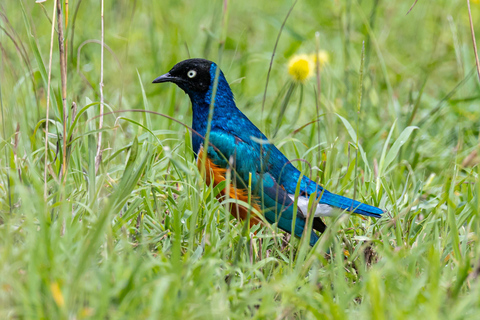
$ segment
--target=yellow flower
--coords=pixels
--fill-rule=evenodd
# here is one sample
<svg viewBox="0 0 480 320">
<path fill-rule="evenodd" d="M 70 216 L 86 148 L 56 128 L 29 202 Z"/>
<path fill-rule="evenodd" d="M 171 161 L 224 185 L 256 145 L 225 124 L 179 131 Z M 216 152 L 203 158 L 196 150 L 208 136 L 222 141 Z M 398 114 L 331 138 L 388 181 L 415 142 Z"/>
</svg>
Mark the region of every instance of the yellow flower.
<svg viewBox="0 0 480 320">
<path fill-rule="evenodd" d="M 288 63 L 288 72 L 292 77 L 296 81 L 304 83 L 308 78 L 312 76 L 314 68 L 314 62 L 310 56 L 305 54 L 299 54 L 301 55 L 296 55 L 291 58 Z"/>
<path fill-rule="evenodd" d="M 314 54 L 311 54 L 311 58 L 314 62 L 316 64 L 318 58 L 318 60 L 320 67 L 323 67 L 324 65 L 329 63 L 330 58 L 328 52 L 324 50 L 320 50 L 318 53 L 318 55 Z"/>
</svg>

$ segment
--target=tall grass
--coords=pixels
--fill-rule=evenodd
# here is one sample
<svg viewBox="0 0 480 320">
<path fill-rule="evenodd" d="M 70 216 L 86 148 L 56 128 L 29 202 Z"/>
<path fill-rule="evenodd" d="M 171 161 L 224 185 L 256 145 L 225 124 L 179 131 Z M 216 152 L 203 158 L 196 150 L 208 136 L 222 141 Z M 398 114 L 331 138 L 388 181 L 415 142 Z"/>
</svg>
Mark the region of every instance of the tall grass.
<svg viewBox="0 0 480 320">
<path fill-rule="evenodd" d="M 51 47 L 54 1 L 39 3 L 24 0 L 0 3 L 0 151 L 0 319 L 132 319 L 243 319 L 247 317 L 266 319 L 475 318 L 480 311 L 479 182 L 478 150 L 480 85 L 477 78 L 466 2 L 417 2 L 410 13 L 411 1 L 298 1 L 285 21 L 293 1 L 104 1 L 104 37 L 103 41 L 100 1 L 76 0 L 61 1 L 66 79 L 62 86 L 57 23 Z M 249 234 L 226 210 L 228 204 L 218 202 L 215 196 L 222 186 L 205 186 L 193 158 L 190 130 L 176 121 L 190 126 L 191 115 L 189 99 L 173 85 L 153 86 L 150 81 L 187 57 L 202 57 L 218 61 L 232 86 L 238 106 L 290 158 L 304 173 L 319 181 L 330 190 L 389 210 L 383 219 L 376 221 L 351 215 L 325 219 L 328 228 L 314 249 L 271 226 L 256 228 Z M 291 85 L 285 62 L 295 53 L 316 53 L 318 44 L 331 55 L 331 62 L 321 69 L 321 90 L 315 78 L 303 85 Z M 478 36 L 479 5 L 471 1 L 472 22 Z M 101 158 L 98 149 L 98 134 L 102 134 Z M 162 116 L 134 110 L 141 109 L 166 114 Z"/>
</svg>

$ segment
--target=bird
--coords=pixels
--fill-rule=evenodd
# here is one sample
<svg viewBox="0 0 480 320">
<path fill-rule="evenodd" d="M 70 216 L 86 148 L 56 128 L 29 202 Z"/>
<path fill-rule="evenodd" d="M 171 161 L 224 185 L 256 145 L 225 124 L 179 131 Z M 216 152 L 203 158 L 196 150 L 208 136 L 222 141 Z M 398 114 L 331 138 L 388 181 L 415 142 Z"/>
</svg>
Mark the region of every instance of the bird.
<svg viewBox="0 0 480 320">
<path fill-rule="evenodd" d="M 300 238 L 309 234 L 309 244 L 313 247 L 320 237 L 313 231 L 325 232 L 326 226 L 321 217 L 334 215 L 335 211 L 345 211 L 369 217 L 380 218 L 384 211 L 379 208 L 330 192 L 300 172 L 274 144 L 268 142 L 267 138 L 237 106 L 230 86 L 217 64 L 205 59 L 195 58 L 181 61 L 174 65 L 169 72 L 156 78 L 153 83 L 174 83 L 189 96 L 192 106 L 192 147 L 199 171 L 203 172 L 206 185 L 217 185 L 226 180 L 227 170 L 231 172 L 230 186 L 222 190 L 218 195 L 219 199 L 225 198 L 228 189 L 230 198 L 238 201 L 230 205 L 230 213 L 236 218 L 242 220 L 249 219 L 250 226 L 261 224 L 266 220 L 270 224 L 276 223 L 279 228 Z M 309 230 L 307 220 L 313 212 L 313 221 Z M 316 206 L 314 211 L 309 197 L 314 197 Z M 209 116 L 213 97 L 213 114 Z M 208 148 L 204 143 L 208 138 Z M 264 219 L 255 213 L 263 214 Z M 295 199 L 298 203 L 295 211 Z M 246 205 L 250 200 L 251 206 Z"/>
</svg>

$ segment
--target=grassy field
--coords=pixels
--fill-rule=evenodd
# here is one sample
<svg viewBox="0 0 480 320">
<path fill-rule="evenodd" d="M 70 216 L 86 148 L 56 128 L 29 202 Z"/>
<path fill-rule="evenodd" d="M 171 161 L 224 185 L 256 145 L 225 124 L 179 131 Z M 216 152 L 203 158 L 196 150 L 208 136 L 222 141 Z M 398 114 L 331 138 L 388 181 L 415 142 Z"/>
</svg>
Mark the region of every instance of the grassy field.
<svg viewBox="0 0 480 320">
<path fill-rule="evenodd" d="M 480 82 L 477 74 L 466 1 L 419 1 L 407 15 L 413 0 L 258 1 L 136 1 L 128 0 L 104 1 L 104 51 L 102 60 L 101 0 L 62 0 L 62 25 L 51 38 L 54 1 L 10 0 L 0 3 L 0 319 L 150 319 L 474 319 L 480 314 L 480 189 L 479 172 Z M 232 87 L 239 108 L 291 159 L 305 159 L 294 164 L 332 191 L 388 210 L 380 221 L 351 216 L 324 219 L 329 227 L 314 249 L 271 226 L 249 235 L 213 196 L 218 190 L 205 186 L 193 159 L 189 130 L 181 124 L 191 125 L 190 99 L 173 84 L 153 85 L 152 80 L 170 69 L 176 62 L 191 57 L 207 58 L 219 63 Z M 286 69 L 290 58 L 298 54 L 312 54 L 319 50 L 327 51 L 330 60 L 321 69 L 320 99 L 315 75 L 303 84 L 294 84 Z M 473 22 L 480 42 L 480 3 L 471 0 Z M 60 59 L 57 31 L 64 33 L 65 57 Z M 95 163 L 100 132 L 103 154 L 96 172 Z M 167 115 L 182 123 L 152 113 L 125 111 L 134 109 L 150 110 Z M 273 52 L 273 61 L 263 107 L 264 93 Z M 106 113 L 100 126 L 101 98 Z M 62 85 L 62 63 L 67 78 Z"/>
</svg>

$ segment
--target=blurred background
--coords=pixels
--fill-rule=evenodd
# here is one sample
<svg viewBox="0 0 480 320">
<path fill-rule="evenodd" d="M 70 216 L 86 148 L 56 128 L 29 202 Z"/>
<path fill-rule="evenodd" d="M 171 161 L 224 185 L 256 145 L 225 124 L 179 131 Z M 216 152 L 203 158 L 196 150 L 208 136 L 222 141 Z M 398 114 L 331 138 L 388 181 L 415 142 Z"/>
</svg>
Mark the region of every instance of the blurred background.
<svg viewBox="0 0 480 320">
<path fill-rule="evenodd" d="M 260 112 L 270 60 L 282 24 L 293 3 L 289 1 L 226 2 L 180 1 L 143 2 L 139 1 L 117 1 L 105 3 L 105 29 L 104 92 L 105 102 L 115 111 L 144 107 L 143 85 L 150 109 L 170 115 L 187 124 L 191 123 L 189 101 L 174 85 L 159 86 L 150 84 L 153 79 L 169 70 L 176 62 L 193 57 L 202 57 L 219 63 L 232 86 L 239 108 L 269 135 L 276 125 L 276 115 L 285 85 L 290 79 L 287 73 L 287 60 L 296 54 L 313 53 L 317 50 L 315 33 L 319 31 L 319 49 L 327 51 L 329 60 L 321 72 L 320 113 L 338 113 L 353 123 L 356 115 L 362 42 L 365 42 L 365 67 L 360 131 L 363 146 L 370 158 L 379 157 L 384 141 L 377 135 L 386 135 L 395 120 L 397 136 L 407 125 L 424 124 L 425 144 L 416 150 L 420 159 L 446 157 L 457 143 L 459 133 L 467 131 L 475 138 L 478 133 L 478 84 L 473 73 L 474 59 L 467 11 L 463 2 L 443 1 L 415 6 L 407 16 L 412 4 L 406 1 L 330 1 L 320 4 L 315 1 L 300 1 L 295 5 L 279 39 L 272 66 L 264 113 Z M 18 2 L 8 1 L 2 5 L 2 88 L 5 118 L 18 120 L 5 122 L 7 135 L 12 135 L 19 122 L 32 129 L 45 115 L 46 84 L 39 69 L 48 69 L 51 21 L 51 3 Z M 66 35 L 68 85 L 67 105 L 76 102 L 79 107 L 84 106 L 87 98 L 99 102 L 100 58 L 100 4 L 86 0 L 70 1 Z M 318 117 L 315 102 L 316 81 L 314 77 L 304 85 L 302 106 L 298 109 L 299 89 L 293 96 L 280 132 L 285 137 L 291 129 Z M 58 46 L 56 36 L 52 65 L 52 90 L 55 95 L 60 87 Z M 324 143 L 326 128 L 333 130 L 331 138 L 346 135 L 345 129 L 331 124 L 320 123 Z M 152 117 L 155 128 L 165 125 L 165 120 Z M 134 134 L 138 128 L 124 128 L 126 133 Z M 104 119 L 109 125 L 115 118 L 110 115 Z M 479 4 L 472 2 L 474 17 Z M 468 147 L 476 146 L 476 141 L 466 141 Z M 59 117 L 59 112 L 53 108 L 53 115 Z M 106 131 L 107 141 L 112 133 Z M 130 115 L 139 119 L 143 115 Z"/>
<path fill-rule="evenodd" d="M 358 317 L 418 317 L 422 314 L 445 316 L 447 306 L 462 317 L 478 310 L 477 268 L 479 219 L 478 144 L 480 117 L 480 83 L 476 68 L 466 1 L 345 0 L 255 1 L 144 1 L 128 0 L 104 1 L 104 63 L 101 59 L 101 0 L 61 0 L 67 82 L 62 86 L 57 23 L 53 41 L 49 110 L 48 153 L 45 159 L 47 96 L 54 1 L 4 1 L 0 3 L 0 94 L 1 110 L 0 237 L 2 318 L 114 318 L 163 315 L 167 318 L 242 318 L 246 316 L 271 318 Z M 291 159 L 306 159 L 294 164 L 333 191 L 389 210 L 387 217 L 378 222 L 358 218 L 326 221 L 332 228 L 316 251 L 307 254 L 297 250 L 298 240 L 286 237 L 271 228 L 257 234 L 263 245 L 243 235 L 240 226 L 211 195 L 216 191 L 204 186 L 193 161 L 189 129 L 162 115 L 127 111 L 141 109 L 159 112 L 191 127 L 190 99 L 173 84 L 154 85 L 150 82 L 181 60 L 196 57 L 217 61 L 231 85 L 238 107 Z M 289 73 L 289 60 L 318 52 L 322 54 L 321 72 L 298 84 Z M 477 41 L 480 34 L 480 1 L 470 0 Z M 98 136 L 101 131 L 103 156 L 98 170 L 94 170 Z M 101 74 L 106 115 L 100 128 Z M 331 260 L 322 254 L 330 247 Z"/>
</svg>

